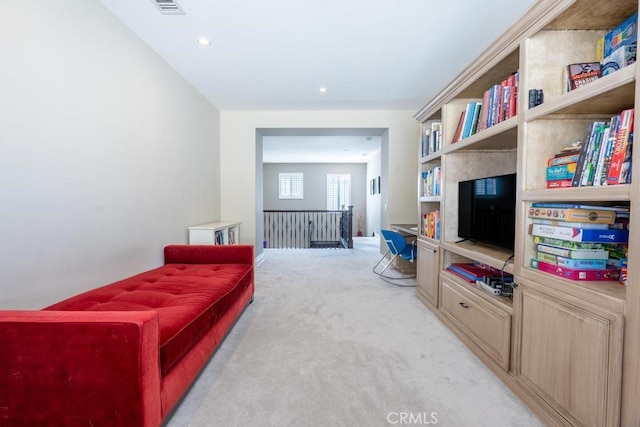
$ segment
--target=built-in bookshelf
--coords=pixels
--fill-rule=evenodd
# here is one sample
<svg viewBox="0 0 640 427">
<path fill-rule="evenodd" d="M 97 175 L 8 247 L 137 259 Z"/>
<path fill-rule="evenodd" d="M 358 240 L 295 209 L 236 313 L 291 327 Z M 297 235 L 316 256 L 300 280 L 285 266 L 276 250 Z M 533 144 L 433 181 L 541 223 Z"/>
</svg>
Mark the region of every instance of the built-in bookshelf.
<svg viewBox="0 0 640 427">
<path fill-rule="evenodd" d="M 197 225 L 188 227 L 189 237 L 189 244 L 201 244 L 224 245 L 239 244 L 239 232 L 240 222 L 228 221 L 221 221 Z"/>
<path fill-rule="evenodd" d="M 613 135 L 612 125 L 636 106 L 638 65 L 625 63 L 617 70 L 574 89 L 567 91 L 566 71 L 569 64 L 596 62 L 596 46 L 614 33 L 621 24 L 638 11 L 638 0 L 540 0 L 522 17 L 415 115 L 423 135 L 419 145 L 418 212 L 420 222 L 438 212 L 440 232 L 437 237 L 424 231 L 419 234 L 418 282 L 417 296 L 547 424 L 608 426 L 640 424 L 640 281 L 638 275 L 640 235 L 629 233 L 627 242 L 610 250 L 627 259 L 626 277 L 614 273 L 604 278 L 594 275 L 564 276 L 542 264 L 556 261 L 551 255 L 540 252 L 535 236 L 546 231 L 530 213 L 532 208 L 551 203 L 603 207 L 618 206 L 629 218 L 608 227 L 640 228 L 637 212 L 640 194 L 637 176 L 640 170 L 633 162 L 633 138 L 629 138 L 627 159 L 631 179 L 594 183 L 594 176 L 605 156 L 606 132 Z M 458 182 L 513 173 L 518 174 L 513 250 L 462 239 L 458 234 Z M 469 283 L 447 270 L 455 263 L 471 263 L 513 275 L 516 286 L 511 297 L 494 295 L 475 283 Z M 565 153 L 573 146 L 576 165 L 549 169 Z M 438 131 L 439 149 L 425 148 L 425 138 L 431 141 L 433 124 Z M 438 192 L 432 188 L 433 177 L 439 176 Z M 610 255 L 606 263 L 616 269 Z M 604 260 L 592 263 L 602 268 Z"/>
</svg>

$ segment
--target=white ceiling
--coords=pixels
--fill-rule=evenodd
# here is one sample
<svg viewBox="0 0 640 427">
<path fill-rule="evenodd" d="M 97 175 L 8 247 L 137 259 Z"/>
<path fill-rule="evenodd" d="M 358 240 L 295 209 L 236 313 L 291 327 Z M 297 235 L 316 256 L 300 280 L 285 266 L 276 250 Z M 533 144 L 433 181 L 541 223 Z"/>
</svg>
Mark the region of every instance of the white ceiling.
<svg viewBox="0 0 640 427">
<path fill-rule="evenodd" d="M 424 105 L 527 9 L 535 0 L 175 0 L 186 14 L 180 15 L 161 15 L 155 5 L 155 0 L 100 0 L 104 5 L 220 110 L 407 110 L 413 114 Z M 196 42 L 199 37 L 209 37 L 212 45 L 204 47 Z M 359 146 L 353 146 L 350 151 L 363 151 Z M 327 87 L 325 94 L 319 91 L 319 87 Z"/>
</svg>

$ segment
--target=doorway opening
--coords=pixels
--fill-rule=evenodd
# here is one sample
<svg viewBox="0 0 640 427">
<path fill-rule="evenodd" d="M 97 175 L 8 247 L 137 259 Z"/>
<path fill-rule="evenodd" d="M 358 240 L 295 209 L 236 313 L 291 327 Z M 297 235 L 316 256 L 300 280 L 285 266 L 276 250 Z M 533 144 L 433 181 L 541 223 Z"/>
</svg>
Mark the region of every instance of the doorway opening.
<svg viewBox="0 0 640 427">
<path fill-rule="evenodd" d="M 329 224 L 313 223 L 310 228 L 307 220 L 291 222 L 284 221 L 279 224 L 265 222 L 276 212 L 285 211 L 293 213 L 317 211 L 351 211 L 352 228 L 349 232 L 351 237 L 378 235 L 384 219 L 382 195 L 379 183 L 386 181 L 388 152 L 388 128 L 257 128 L 256 136 L 256 240 L 263 243 L 263 247 L 274 247 L 269 241 L 272 235 L 282 236 L 294 231 L 309 233 L 310 229 L 328 233 Z M 301 186 L 295 198 L 282 197 L 283 184 L 279 178 L 284 175 L 297 177 Z M 321 241 L 326 240 L 315 236 L 301 238 L 285 237 L 284 248 L 296 240 L 308 246 L 312 240 Z"/>
</svg>

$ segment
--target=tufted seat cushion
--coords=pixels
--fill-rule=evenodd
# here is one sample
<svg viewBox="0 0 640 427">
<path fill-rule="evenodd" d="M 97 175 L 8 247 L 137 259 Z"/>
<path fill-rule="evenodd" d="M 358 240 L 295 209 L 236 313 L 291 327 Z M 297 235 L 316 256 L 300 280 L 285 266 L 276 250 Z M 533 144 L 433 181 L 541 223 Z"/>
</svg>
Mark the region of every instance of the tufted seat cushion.
<svg viewBox="0 0 640 427">
<path fill-rule="evenodd" d="M 141 311 L 152 310 L 158 312 L 160 332 L 160 355 L 161 371 L 163 376 L 171 370 L 175 365 L 209 330 L 251 283 L 251 265 L 241 264 L 169 264 L 158 268 L 78 295 L 45 308 L 44 310 L 71 311 Z"/>
</svg>

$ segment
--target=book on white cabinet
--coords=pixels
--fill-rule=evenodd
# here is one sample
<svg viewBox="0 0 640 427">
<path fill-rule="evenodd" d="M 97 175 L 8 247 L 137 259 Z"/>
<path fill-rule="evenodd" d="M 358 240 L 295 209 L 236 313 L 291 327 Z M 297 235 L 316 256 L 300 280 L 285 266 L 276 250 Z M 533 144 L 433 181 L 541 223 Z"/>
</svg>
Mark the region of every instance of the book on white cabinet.
<svg viewBox="0 0 640 427">
<path fill-rule="evenodd" d="M 197 225 L 188 227 L 189 233 L 189 244 L 203 244 L 220 245 L 237 244 L 239 241 L 239 230 L 240 222 L 228 221 L 221 221 Z"/>
</svg>

